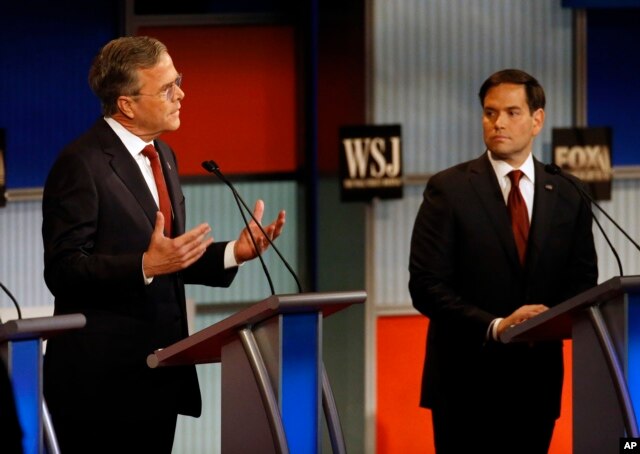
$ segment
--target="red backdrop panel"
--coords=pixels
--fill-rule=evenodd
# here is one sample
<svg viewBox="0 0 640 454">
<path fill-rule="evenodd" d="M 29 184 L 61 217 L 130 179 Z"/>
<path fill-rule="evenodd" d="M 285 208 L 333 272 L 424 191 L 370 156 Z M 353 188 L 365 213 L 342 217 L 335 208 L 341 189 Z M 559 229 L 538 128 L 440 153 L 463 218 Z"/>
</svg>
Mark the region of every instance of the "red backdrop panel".
<svg viewBox="0 0 640 454">
<path fill-rule="evenodd" d="M 207 173 L 201 168 L 201 161 L 214 159 L 225 174 L 245 174 L 295 171 L 297 167 L 296 156 L 296 84 L 294 32 L 291 26 L 194 26 L 189 27 L 141 27 L 136 34 L 153 36 L 166 44 L 177 71 L 184 73 L 183 88 L 186 94 L 181 109 L 181 126 L 177 131 L 165 134 L 161 137 L 174 148 L 179 157 L 181 175 L 199 175 Z"/>
<path fill-rule="evenodd" d="M 376 423 L 376 450 L 378 454 L 434 453 L 431 411 L 418 407 L 428 318 L 416 314 L 415 316 L 391 316 L 379 317 L 377 321 L 377 400 Z M 564 454 L 572 452 L 572 401 L 571 368 L 572 346 L 570 341 L 565 341 L 564 348 L 565 372 L 561 416 L 557 422 L 549 454 Z"/>
</svg>

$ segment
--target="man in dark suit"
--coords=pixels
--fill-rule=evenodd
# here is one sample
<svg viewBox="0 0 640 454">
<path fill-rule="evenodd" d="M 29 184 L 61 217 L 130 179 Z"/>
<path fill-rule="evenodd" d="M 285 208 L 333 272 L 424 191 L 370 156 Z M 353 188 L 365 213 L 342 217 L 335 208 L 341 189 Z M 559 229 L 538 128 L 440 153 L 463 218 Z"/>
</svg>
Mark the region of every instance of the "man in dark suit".
<svg viewBox="0 0 640 454">
<path fill-rule="evenodd" d="M 503 70 L 489 77 L 482 86 L 479 94 L 483 109 L 483 131 L 487 151 L 482 156 L 438 173 L 429 180 L 415 223 L 411 242 L 409 287 L 414 307 L 430 319 L 420 405 L 432 410 L 436 449 L 439 454 L 476 452 L 507 453 L 546 453 L 548 449 L 556 420 L 559 415 L 563 372 L 562 345 L 560 341 L 513 344 L 501 344 L 498 337 L 508 327 L 528 319 L 595 285 L 597 281 L 597 260 L 593 241 L 590 209 L 573 186 L 558 176 L 545 173 L 544 166 L 532 156 L 532 143 L 544 124 L 545 94 L 537 79 L 519 70 Z"/>
<path fill-rule="evenodd" d="M 51 170 L 44 188 L 42 229 L 45 253 L 45 281 L 55 297 L 55 314 L 84 313 L 87 327 L 49 339 L 44 364 L 44 391 L 62 453 L 133 452 L 171 453 L 177 414 L 197 416 L 201 413 L 201 400 L 195 367 L 149 369 L 145 358 L 156 349 L 165 347 L 188 336 L 184 284 L 229 286 L 240 264 L 258 256 L 246 228 L 235 242 L 214 242 L 207 224 L 198 225 L 185 233 L 185 200 L 179 182 L 176 158 L 171 148 L 157 137 L 164 132 L 176 130 L 180 124 L 180 109 L 184 96 L 179 75 L 164 44 L 150 37 L 124 37 L 107 43 L 94 58 L 88 81 L 101 102 L 104 115 L 89 130 L 63 150 Z M 264 231 L 274 239 L 280 234 L 286 219 L 282 211 Z M 267 247 L 268 241 L 253 222 L 249 225 L 261 253 Z M 261 221 L 264 208 L 262 201 L 257 201 L 254 216 Z M 154 170 L 155 151 L 159 154 L 160 164 Z"/>
</svg>

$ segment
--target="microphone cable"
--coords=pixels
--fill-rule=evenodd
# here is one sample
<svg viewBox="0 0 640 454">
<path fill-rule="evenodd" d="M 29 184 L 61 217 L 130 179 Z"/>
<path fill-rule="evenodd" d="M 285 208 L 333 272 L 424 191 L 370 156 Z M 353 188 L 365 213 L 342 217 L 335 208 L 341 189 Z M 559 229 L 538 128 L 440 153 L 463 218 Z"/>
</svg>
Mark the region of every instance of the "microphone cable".
<svg viewBox="0 0 640 454">
<path fill-rule="evenodd" d="M 10 291 L 0 282 L 0 286 L 3 290 L 9 297 L 13 303 L 17 311 L 18 317 L 18 319 L 22 319 L 22 314 L 21 309 L 17 301 Z M 0 323 L 2 323 L 1 321 L 0 319 Z"/>
</svg>

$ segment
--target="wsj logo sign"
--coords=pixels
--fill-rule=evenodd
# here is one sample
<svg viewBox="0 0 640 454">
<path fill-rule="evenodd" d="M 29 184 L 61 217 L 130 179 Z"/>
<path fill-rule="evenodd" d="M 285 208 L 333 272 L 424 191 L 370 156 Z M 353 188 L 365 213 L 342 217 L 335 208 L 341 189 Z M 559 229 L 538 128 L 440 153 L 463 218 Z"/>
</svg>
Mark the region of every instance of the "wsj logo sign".
<svg viewBox="0 0 640 454">
<path fill-rule="evenodd" d="M 381 137 L 351 138 L 343 139 L 343 143 L 348 170 L 349 179 L 356 183 L 365 177 L 369 176 L 375 179 L 388 178 L 397 178 L 400 174 L 400 137 L 390 137 L 388 141 Z M 390 162 L 386 159 L 390 157 Z M 390 141 L 390 147 L 387 145 Z"/>
<path fill-rule="evenodd" d="M 340 167 L 341 197 L 342 201 L 368 201 L 374 198 L 401 198 L 403 189 L 402 172 L 401 129 L 399 125 L 388 125 L 384 126 L 352 126 L 340 128 Z"/>
<path fill-rule="evenodd" d="M 595 199 L 608 200 L 611 196 L 611 181 L 612 177 L 611 154 L 611 128 L 555 128 L 552 133 L 553 149 L 553 162 L 560 167 L 588 184 Z"/>
</svg>

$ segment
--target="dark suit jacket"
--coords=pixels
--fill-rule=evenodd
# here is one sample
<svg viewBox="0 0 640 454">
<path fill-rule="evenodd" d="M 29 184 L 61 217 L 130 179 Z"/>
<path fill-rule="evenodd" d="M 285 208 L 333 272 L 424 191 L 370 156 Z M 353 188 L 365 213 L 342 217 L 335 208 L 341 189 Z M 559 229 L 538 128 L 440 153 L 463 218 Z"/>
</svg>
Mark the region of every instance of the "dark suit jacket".
<svg viewBox="0 0 640 454">
<path fill-rule="evenodd" d="M 52 414 L 95 419 L 130 418 L 137 420 L 160 409 L 196 416 L 201 412 L 200 392 L 194 367 L 148 369 L 145 357 L 156 349 L 165 347 L 187 336 L 184 283 L 193 283 L 214 286 L 229 286 L 238 268 L 225 270 L 223 262 L 225 243 L 214 243 L 200 260 L 182 272 L 155 277 L 150 285 L 143 284 L 142 256 L 149 244 L 158 208 L 135 161 L 114 132 L 103 119 L 99 119 L 91 129 L 63 150 L 50 172 L 44 189 L 43 208 L 44 274 L 47 285 L 55 297 L 55 314 L 82 313 L 87 317 L 86 328 L 51 338 L 48 342 L 44 365 L 44 392 Z M 173 229 L 175 237 L 185 232 L 185 199 L 180 187 L 175 157 L 171 149 L 160 140 L 156 140 L 174 212 Z"/>
<path fill-rule="evenodd" d="M 414 307 L 430 319 L 422 386 L 421 405 L 430 408 L 448 405 L 459 405 L 463 408 L 487 409 L 497 406 L 499 396 L 517 396 L 517 405 L 504 411 L 506 415 L 520 411 L 555 418 L 559 415 L 563 368 L 561 342 L 507 345 L 486 339 L 487 329 L 494 318 L 507 316 L 524 304 L 543 304 L 551 307 L 595 285 L 597 280 L 597 261 L 593 242 L 590 211 L 575 188 L 559 176 L 546 174 L 542 164 L 535 160 L 535 188 L 534 203 L 525 268 L 520 266 L 507 208 L 489 158 L 485 155 L 441 172 L 429 179 L 415 223 L 411 242 L 409 287 Z"/>
</svg>

